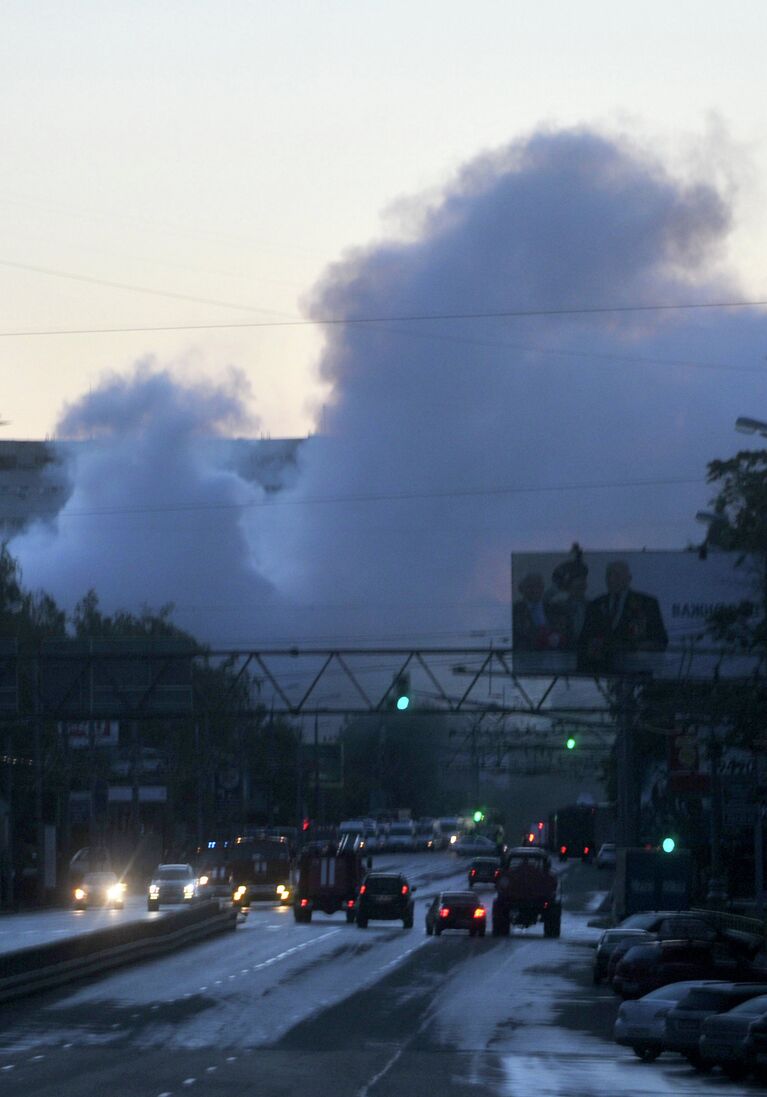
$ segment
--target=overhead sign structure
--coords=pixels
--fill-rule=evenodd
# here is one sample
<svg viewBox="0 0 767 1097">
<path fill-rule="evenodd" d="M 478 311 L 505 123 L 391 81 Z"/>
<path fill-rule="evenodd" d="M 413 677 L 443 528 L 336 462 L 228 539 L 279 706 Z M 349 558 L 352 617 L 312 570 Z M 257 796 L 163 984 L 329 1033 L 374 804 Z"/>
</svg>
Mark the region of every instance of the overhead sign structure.
<svg viewBox="0 0 767 1097">
<path fill-rule="evenodd" d="M 703 560 L 695 551 L 612 551 L 582 552 L 577 548 L 568 553 L 521 553 L 512 555 L 512 612 L 513 666 L 516 673 L 644 674 L 656 677 L 743 677 L 754 672 L 759 658 L 721 649 L 707 628 L 712 614 L 723 609 L 741 609 L 745 623 L 756 623 L 760 569 L 757 561 L 735 553 L 711 553 Z"/>
</svg>

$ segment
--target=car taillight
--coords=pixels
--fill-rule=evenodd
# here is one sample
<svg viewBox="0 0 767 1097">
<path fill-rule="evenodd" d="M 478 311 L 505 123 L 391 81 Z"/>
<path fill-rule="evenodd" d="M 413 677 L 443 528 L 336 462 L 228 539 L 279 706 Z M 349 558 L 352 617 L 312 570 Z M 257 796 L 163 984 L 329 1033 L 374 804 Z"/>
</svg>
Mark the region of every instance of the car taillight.
<svg viewBox="0 0 767 1097">
<path fill-rule="evenodd" d="M 401 891 L 402 895 L 406 895 L 408 893 L 409 889 L 408 885 L 404 885 L 401 887 Z"/>
<path fill-rule="evenodd" d="M 486 914 L 485 909 L 481 907 L 474 909 L 473 916 L 475 919 L 484 918 Z"/>
<path fill-rule="evenodd" d="M 471 869 L 470 872 L 470 876 L 474 877 L 476 874 L 477 870 L 475 869 Z"/>
<path fill-rule="evenodd" d="M 500 875 L 500 870 L 498 869 L 497 868 L 494 872 L 494 879 L 498 879 Z"/>
<path fill-rule="evenodd" d="M 589 846 L 585 846 L 583 851 L 584 853 L 584 855 L 588 855 L 589 851 L 590 853 L 590 848 Z"/>
<path fill-rule="evenodd" d="M 347 908 L 348 906 L 350 908 L 354 906 L 354 901 L 355 900 L 351 899 L 347 901 Z"/>
<path fill-rule="evenodd" d="M 307 907 L 309 904 L 309 900 L 304 898 L 305 899 L 301 899 L 300 904 L 301 907 Z"/>
<path fill-rule="evenodd" d="M 450 909 L 447 907 L 441 907 L 439 911 L 439 916 L 443 918 L 447 918 L 450 913 Z"/>
<path fill-rule="evenodd" d="M 567 846 L 563 844 L 560 848 L 560 853 L 564 855 L 567 851 Z"/>
</svg>

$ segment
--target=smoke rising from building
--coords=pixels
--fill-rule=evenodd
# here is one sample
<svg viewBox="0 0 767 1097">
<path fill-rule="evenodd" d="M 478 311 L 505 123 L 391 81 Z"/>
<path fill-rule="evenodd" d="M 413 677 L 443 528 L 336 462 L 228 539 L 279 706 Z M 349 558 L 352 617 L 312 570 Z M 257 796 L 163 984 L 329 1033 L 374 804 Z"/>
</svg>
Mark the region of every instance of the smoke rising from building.
<svg viewBox="0 0 767 1097">
<path fill-rule="evenodd" d="M 28 585 L 44 587 L 67 607 L 95 586 L 106 608 L 177 603 L 176 619 L 202 638 L 220 642 L 465 642 L 474 632 L 501 640 L 509 626 L 509 555 L 512 549 L 566 549 L 574 539 L 591 548 L 683 547 L 695 533 L 691 519 L 710 494 L 704 482 L 706 460 L 733 452 L 733 419 L 761 404 L 767 318 L 757 309 L 555 314 L 564 310 L 730 300 L 747 296 L 724 267 L 732 209 L 712 184 L 675 178 L 650 155 L 626 142 L 584 130 L 537 134 L 467 163 L 439 198 L 409 205 L 398 235 L 348 254 L 330 268 L 305 305 L 311 318 L 350 321 L 327 326 L 319 370 L 332 389 L 321 434 L 303 443 L 296 483 L 269 497 L 218 459 L 203 438 L 245 430 L 249 395 L 237 379 L 201 387 L 144 363 L 132 377 L 108 380 L 65 412 L 57 433 L 98 441 L 75 460 L 71 496 L 53 527 L 37 526 L 14 541 Z M 548 316 L 448 320 L 447 317 L 547 309 Z"/>
</svg>

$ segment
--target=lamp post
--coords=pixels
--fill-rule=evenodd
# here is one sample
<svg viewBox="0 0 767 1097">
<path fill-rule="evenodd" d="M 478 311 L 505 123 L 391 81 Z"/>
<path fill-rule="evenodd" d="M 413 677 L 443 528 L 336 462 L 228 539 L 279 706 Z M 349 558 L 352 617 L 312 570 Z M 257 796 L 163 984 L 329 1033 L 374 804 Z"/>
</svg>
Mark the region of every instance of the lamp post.
<svg viewBox="0 0 767 1097">
<path fill-rule="evenodd" d="M 758 433 L 763 437 L 767 437 L 767 422 L 749 417 L 738 417 L 735 424 L 735 428 L 739 433 L 752 434 Z"/>
</svg>

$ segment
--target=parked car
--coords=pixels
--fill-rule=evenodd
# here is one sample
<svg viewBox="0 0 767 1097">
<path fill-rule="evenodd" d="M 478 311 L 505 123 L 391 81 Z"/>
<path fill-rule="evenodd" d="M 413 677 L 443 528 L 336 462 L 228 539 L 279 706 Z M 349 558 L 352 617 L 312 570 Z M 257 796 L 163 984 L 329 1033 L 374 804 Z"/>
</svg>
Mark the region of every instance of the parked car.
<svg viewBox="0 0 767 1097">
<path fill-rule="evenodd" d="M 610 958 L 621 945 L 627 950 L 634 945 L 651 941 L 655 939 L 648 931 L 640 929 L 619 927 L 605 931 L 596 946 L 593 969 L 593 983 L 598 986 L 607 976 Z"/>
<path fill-rule="evenodd" d="M 501 864 L 500 858 L 496 857 L 477 857 L 470 863 L 468 874 L 468 883 L 470 888 L 479 883 L 487 883 L 494 884 L 500 874 Z"/>
<path fill-rule="evenodd" d="M 663 1043 L 664 1050 L 675 1051 L 685 1056 L 693 1066 L 700 1067 L 704 1065 L 700 1044 L 704 1021 L 716 1014 L 724 1014 L 745 1002 L 767 994 L 767 985 L 763 983 L 724 983 L 719 985 L 713 984 L 691 989 L 667 1015 Z M 747 1034 L 747 1025 L 743 1035 Z M 756 1015 L 750 1019 L 757 1020 Z"/>
<path fill-rule="evenodd" d="M 754 967 L 738 948 L 724 941 L 661 940 L 631 947 L 617 966 L 612 982 L 613 988 L 624 998 L 639 997 L 660 986 L 688 979 L 767 982 L 767 972 Z"/>
<path fill-rule="evenodd" d="M 191 865 L 187 864 L 162 864 L 157 867 L 148 888 L 147 899 L 147 910 L 152 911 L 158 910 L 161 904 L 192 903 L 198 896 L 198 883 L 196 875 Z"/>
<path fill-rule="evenodd" d="M 385 839 L 381 848 L 387 852 L 413 852 L 417 849 L 415 826 L 412 821 L 395 821 L 389 824 Z"/>
<path fill-rule="evenodd" d="M 767 994 L 763 993 L 743 1002 L 726 1012 L 709 1016 L 703 1021 L 699 1046 L 699 1052 L 703 1068 L 717 1066 L 732 1080 L 742 1079 L 750 1072 L 751 1062 L 747 1052 L 746 1041 L 753 1023 L 767 1018 Z"/>
<path fill-rule="evenodd" d="M 630 1047 L 641 1060 L 649 1062 L 657 1058 L 664 1049 L 665 1021 L 667 1015 L 693 988 L 710 985 L 699 981 L 682 981 L 658 988 L 638 999 L 622 1001 L 613 1028 L 614 1039 L 620 1045 Z"/>
<path fill-rule="evenodd" d="M 615 868 L 616 864 L 616 846 L 612 843 L 605 843 L 601 845 L 596 857 L 596 864 L 598 869 Z"/>
<path fill-rule="evenodd" d="M 761 937 L 727 929 L 721 930 L 703 914 L 684 912 L 643 912 L 625 919 L 618 928 L 642 928 L 656 940 L 668 939 L 712 942 L 721 941 L 750 959 L 764 945 Z M 611 983 L 616 973 L 618 965 L 633 944 L 631 939 L 617 944 L 609 959 L 606 980 Z"/>
<path fill-rule="evenodd" d="M 410 886 L 406 878 L 401 874 L 369 873 L 361 884 L 354 908 L 357 925 L 361 928 L 366 928 L 370 919 L 393 920 L 402 920 L 404 928 L 413 928 L 414 907 L 413 894 L 417 889 Z"/>
<path fill-rule="evenodd" d="M 86 873 L 79 884 L 74 887 L 72 894 L 72 904 L 75 909 L 84 910 L 90 907 L 110 907 L 114 909 L 123 909 L 126 886 L 123 882 L 119 881 L 115 873 L 110 871 Z"/>
<path fill-rule="evenodd" d="M 445 930 L 468 930 L 470 936 L 486 936 L 486 910 L 473 894 L 473 892 L 444 892 L 437 895 L 426 911 L 425 925 L 427 934 L 439 936 Z"/>
<path fill-rule="evenodd" d="M 749 1067 L 757 1076 L 762 1083 L 767 1082 L 767 1016 L 754 1020 L 751 1024 L 744 1045 L 744 1053 Z"/>
</svg>

